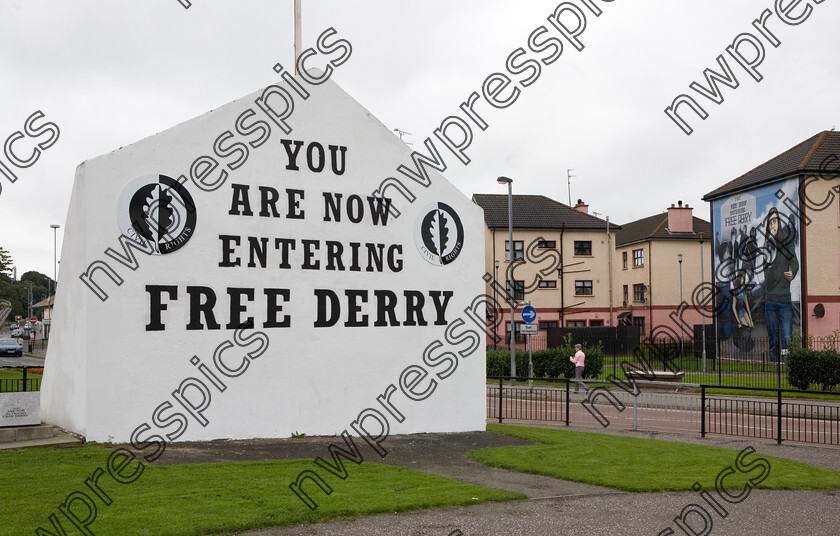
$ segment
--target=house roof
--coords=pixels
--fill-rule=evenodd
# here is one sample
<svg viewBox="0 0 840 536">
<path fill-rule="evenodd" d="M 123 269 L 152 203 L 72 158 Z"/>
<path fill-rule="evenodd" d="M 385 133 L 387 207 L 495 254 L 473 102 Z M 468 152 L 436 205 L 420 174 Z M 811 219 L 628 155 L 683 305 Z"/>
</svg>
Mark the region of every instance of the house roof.
<svg viewBox="0 0 840 536">
<path fill-rule="evenodd" d="M 738 177 L 705 195 L 703 201 L 709 201 L 739 191 L 771 182 L 788 176 L 801 174 L 818 173 L 836 175 L 837 171 L 831 171 L 826 167 L 836 170 L 836 165 L 830 165 L 834 162 L 825 159 L 840 154 L 840 132 L 830 131 L 825 131 L 815 135 L 771 159 L 750 171 Z"/>
<path fill-rule="evenodd" d="M 54 301 L 55 297 L 54 295 L 52 296 L 44 299 L 32 305 L 33 310 L 34 309 L 39 308 L 44 308 L 48 306 L 48 301 L 50 307 L 54 306 Z"/>
<path fill-rule="evenodd" d="M 711 236 L 711 224 L 697 217 L 693 217 L 693 226 L 694 232 L 671 232 L 668 228 L 668 213 L 662 213 L 622 225 L 620 230 L 616 233 L 616 247 L 647 240 L 698 240 L 701 235 L 705 238 Z"/>
<path fill-rule="evenodd" d="M 520 230 L 605 230 L 607 224 L 605 220 L 586 214 L 566 205 L 541 195 L 514 195 L 512 200 L 513 208 L 513 228 Z M 484 210 L 484 217 L 487 227 L 492 230 L 508 229 L 508 194 L 474 194 L 471 200 Z M 617 231 L 621 226 L 610 223 L 610 230 Z"/>
</svg>

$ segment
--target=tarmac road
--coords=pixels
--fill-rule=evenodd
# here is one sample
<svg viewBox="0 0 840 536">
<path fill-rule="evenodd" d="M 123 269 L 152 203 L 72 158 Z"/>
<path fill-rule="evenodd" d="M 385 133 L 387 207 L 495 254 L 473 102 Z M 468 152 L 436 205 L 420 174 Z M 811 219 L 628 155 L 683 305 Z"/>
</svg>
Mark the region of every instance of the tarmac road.
<svg viewBox="0 0 840 536">
<path fill-rule="evenodd" d="M 44 367 L 44 359 L 42 358 L 28 356 L 24 353 L 24 357 L 4 357 L 0 358 L 0 367 L 19 367 L 23 366 L 32 367 Z"/>
</svg>

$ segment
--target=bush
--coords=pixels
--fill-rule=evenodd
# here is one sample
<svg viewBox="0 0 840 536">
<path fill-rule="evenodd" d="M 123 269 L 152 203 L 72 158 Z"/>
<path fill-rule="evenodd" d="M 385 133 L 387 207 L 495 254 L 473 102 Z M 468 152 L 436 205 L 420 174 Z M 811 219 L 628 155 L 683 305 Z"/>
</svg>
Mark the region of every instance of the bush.
<svg viewBox="0 0 840 536">
<path fill-rule="evenodd" d="M 575 349 L 570 336 L 568 336 L 560 347 L 532 352 L 533 373 L 535 378 L 574 378 L 574 365 L 568 358 L 574 355 Z M 487 376 L 510 376 L 510 350 L 497 350 L 487 349 Z M 603 348 L 600 344 L 593 346 L 583 343 L 583 350 L 586 355 L 585 366 L 583 374 L 583 378 L 591 378 L 599 376 L 603 370 L 604 358 Z M 528 350 L 516 350 L 516 367 L 518 376 L 525 378 L 528 374 Z"/>
<path fill-rule="evenodd" d="M 497 376 L 510 376 L 510 355 L 509 351 L 488 349 L 486 353 L 486 374 L 488 377 Z"/>
<path fill-rule="evenodd" d="M 823 390 L 834 390 L 840 382 L 840 356 L 835 350 L 825 350 L 819 351 L 795 347 L 790 349 L 787 359 L 787 375 L 788 383 L 796 389 L 807 390 L 813 385 L 818 385 Z"/>
</svg>

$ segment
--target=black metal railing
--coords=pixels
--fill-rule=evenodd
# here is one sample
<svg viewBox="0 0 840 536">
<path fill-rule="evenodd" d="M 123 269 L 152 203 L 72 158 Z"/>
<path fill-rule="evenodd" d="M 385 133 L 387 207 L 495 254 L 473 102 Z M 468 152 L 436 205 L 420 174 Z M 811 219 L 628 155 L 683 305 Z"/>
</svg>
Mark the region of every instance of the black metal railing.
<svg viewBox="0 0 840 536">
<path fill-rule="evenodd" d="M 653 340 L 642 337 L 629 348 L 601 338 L 579 336 L 570 343 L 580 343 L 589 348 L 599 348 L 603 356 L 603 368 L 599 378 L 606 379 L 612 377 L 624 380 L 623 369 L 631 369 L 661 371 L 677 371 L 685 373 L 684 382 L 729 387 L 788 389 L 795 387 L 788 383 L 787 356 L 781 352 L 777 359 L 771 351 L 770 339 L 766 338 L 751 338 L 747 341 L 731 339 L 707 340 L 707 354 L 703 356 L 701 341 L 690 338 L 679 340 L 660 338 Z M 811 349 L 832 349 L 840 345 L 833 337 L 817 338 L 811 337 L 806 344 Z M 547 342 L 545 335 L 533 335 L 532 342 L 535 363 L 541 362 Z M 517 370 L 529 370 L 521 367 L 527 362 L 527 346 L 523 343 L 517 343 Z M 497 350 L 508 351 L 509 345 L 507 341 L 499 341 Z M 808 391 L 815 392 L 821 390 L 820 386 L 813 383 Z M 840 384 L 833 391 L 840 393 Z M 535 364 L 535 372 L 541 369 Z"/>
<path fill-rule="evenodd" d="M 549 422 L 564 422 L 569 425 L 569 395 L 570 381 L 566 379 L 539 380 L 550 383 L 556 383 L 557 387 L 547 386 L 529 387 L 529 377 L 516 378 L 517 386 L 505 386 L 504 382 L 513 379 L 509 377 L 494 377 L 489 379 L 498 380 L 498 386 L 489 384 L 486 389 L 487 411 L 487 418 L 497 418 L 500 424 L 504 419 Z"/>
<path fill-rule="evenodd" d="M 41 378 L 40 374 L 34 375 L 30 372 L 30 369 L 36 369 L 42 372 L 42 367 L 2 367 L 0 370 L 9 371 L 21 370 L 21 378 L 0 378 L 0 393 L 21 392 L 31 392 L 40 391 L 41 382 Z"/>
<path fill-rule="evenodd" d="M 780 444 L 783 440 L 834 445 L 840 445 L 840 393 L 822 391 L 809 393 L 829 396 L 829 400 L 814 399 L 804 400 L 784 399 L 783 395 L 802 391 L 783 389 L 736 387 L 740 390 L 775 392 L 775 399 L 764 400 L 734 395 L 707 395 L 707 389 L 725 390 L 729 388 L 713 385 L 701 385 L 701 436 L 705 437 L 706 433 L 713 433 L 746 437 L 774 439 Z"/>
</svg>

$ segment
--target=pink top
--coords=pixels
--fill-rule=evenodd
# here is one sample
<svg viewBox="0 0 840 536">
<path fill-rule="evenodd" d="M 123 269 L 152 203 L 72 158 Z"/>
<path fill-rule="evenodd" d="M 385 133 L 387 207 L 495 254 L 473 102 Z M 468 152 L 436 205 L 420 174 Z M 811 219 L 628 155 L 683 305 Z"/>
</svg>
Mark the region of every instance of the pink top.
<svg viewBox="0 0 840 536">
<path fill-rule="evenodd" d="M 580 366 L 581 367 L 586 366 L 584 365 L 585 359 L 585 355 L 583 351 L 582 350 L 578 350 L 575 354 L 573 358 L 570 358 L 570 361 L 573 361 L 576 367 Z"/>
</svg>

